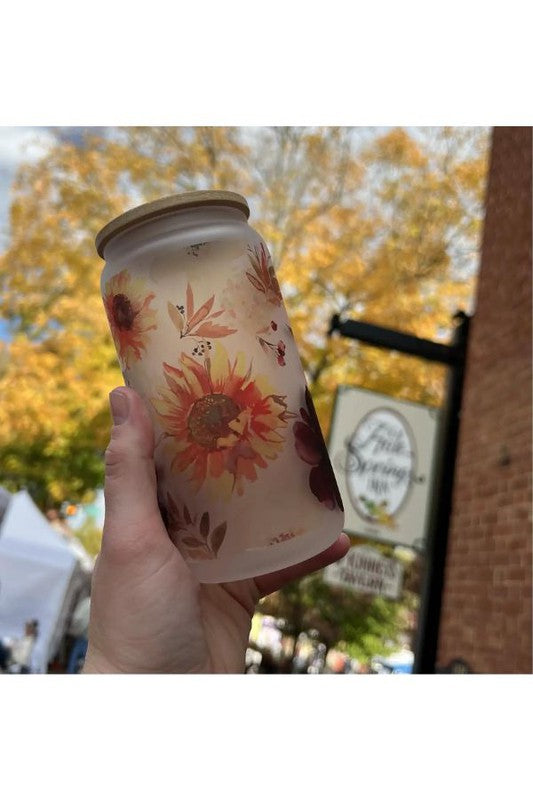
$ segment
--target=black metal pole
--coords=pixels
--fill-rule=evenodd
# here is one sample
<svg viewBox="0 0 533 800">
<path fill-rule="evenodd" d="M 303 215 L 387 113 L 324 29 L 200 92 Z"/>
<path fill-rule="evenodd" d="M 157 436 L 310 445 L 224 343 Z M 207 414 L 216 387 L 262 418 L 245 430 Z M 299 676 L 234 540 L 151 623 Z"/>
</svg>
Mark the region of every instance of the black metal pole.
<svg viewBox="0 0 533 800">
<path fill-rule="evenodd" d="M 445 345 L 416 337 L 397 331 L 354 320 L 341 320 L 339 315 L 334 315 L 331 321 L 329 335 L 334 332 L 382 348 L 395 350 L 432 361 L 446 364 L 450 369 L 443 415 L 438 434 L 436 470 L 434 480 L 425 558 L 426 565 L 418 621 L 414 673 L 433 673 L 435 669 L 448 537 L 452 500 L 454 473 L 457 448 L 467 343 L 470 319 L 464 312 L 459 312 L 453 316 L 458 322 L 450 345 Z"/>
<path fill-rule="evenodd" d="M 417 629 L 417 643 L 415 649 L 414 672 L 418 674 L 430 674 L 435 672 L 441 611 L 445 572 L 445 566 L 452 502 L 455 469 L 465 368 L 466 351 L 470 318 L 466 315 L 461 315 L 453 337 L 453 346 L 458 356 L 448 377 L 448 383 L 444 413 L 440 428 L 437 453 L 440 455 L 436 470 L 425 559 L 426 564 Z"/>
<path fill-rule="evenodd" d="M 337 331 L 342 335 L 381 348 L 397 351 L 429 360 L 447 364 L 454 364 L 457 358 L 455 343 L 447 345 L 424 339 L 391 329 L 355 320 L 341 320 L 339 315 L 334 315 L 331 320 L 329 334 Z"/>
</svg>

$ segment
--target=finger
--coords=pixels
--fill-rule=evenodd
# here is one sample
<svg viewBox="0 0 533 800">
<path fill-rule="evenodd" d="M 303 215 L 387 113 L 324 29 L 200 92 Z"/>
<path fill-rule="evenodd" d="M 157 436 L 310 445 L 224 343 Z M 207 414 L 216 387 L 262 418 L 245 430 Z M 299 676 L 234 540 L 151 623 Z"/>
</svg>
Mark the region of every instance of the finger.
<svg viewBox="0 0 533 800">
<path fill-rule="evenodd" d="M 276 591 L 291 581 L 298 579 L 314 571 L 321 569 L 343 557 L 348 551 L 350 547 L 350 539 L 344 532 L 331 546 L 321 553 L 303 562 L 275 572 L 255 578 L 255 582 L 261 597 Z"/>
<path fill-rule="evenodd" d="M 154 547 L 158 544 L 168 546 L 170 542 L 160 514 L 157 498 L 156 475 L 153 457 L 154 447 L 154 434 L 149 414 L 140 396 L 130 388 L 121 387 L 110 393 L 110 405 L 114 424 L 105 458 L 105 506 L 106 512 L 102 547 L 112 547 L 120 553 L 129 549 L 147 546 Z"/>
</svg>

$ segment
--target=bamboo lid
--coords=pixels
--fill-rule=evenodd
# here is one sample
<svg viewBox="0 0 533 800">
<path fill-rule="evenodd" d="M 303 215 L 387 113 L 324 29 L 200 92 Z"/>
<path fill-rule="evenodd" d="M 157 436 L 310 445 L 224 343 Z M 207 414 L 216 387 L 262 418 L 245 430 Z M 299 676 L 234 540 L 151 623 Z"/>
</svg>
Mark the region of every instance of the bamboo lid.
<svg viewBox="0 0 533 800">
<path fill-rule="evenodd" d="M 146 203 L 129 210 L 115 218 L 103 227 L 96 236 L 95 242 L 98 255 L 103 258 L 104 249 L 108 242 L 118 234 L 138 224 L 164 215 L 174 211 L 206 205 L 214 205 L 227 206 L 240 209 L 248 219 L 250 212 L 248 203 L 242 195 L 228 191 L 212 191 L 195 191 L 164 197 L 152 202 Z"/>
</svg>

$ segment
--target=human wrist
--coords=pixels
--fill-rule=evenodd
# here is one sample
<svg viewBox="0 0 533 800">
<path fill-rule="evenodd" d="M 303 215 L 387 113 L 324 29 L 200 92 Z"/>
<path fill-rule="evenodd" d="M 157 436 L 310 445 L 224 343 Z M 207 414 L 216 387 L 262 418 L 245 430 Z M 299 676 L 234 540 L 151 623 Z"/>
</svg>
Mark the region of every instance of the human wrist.
<svg viewBox="0 0 533 800">
<path fill-rule="evenodd" d="M 122 671 L 115 666 L 99 652 L 89 647 L 84 663 L 83 667 L 80 674 L 117 674 Z"/>
</svg>

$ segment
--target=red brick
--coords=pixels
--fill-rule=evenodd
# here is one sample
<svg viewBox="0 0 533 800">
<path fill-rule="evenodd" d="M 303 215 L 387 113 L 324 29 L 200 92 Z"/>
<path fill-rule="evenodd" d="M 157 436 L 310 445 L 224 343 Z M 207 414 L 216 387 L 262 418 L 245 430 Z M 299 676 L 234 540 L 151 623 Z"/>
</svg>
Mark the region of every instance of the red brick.
<svg viewBox="0 0 533 800">
<path fill-rule="evenodd" d="M 445 664 L 455 657 L 464 657 L 478 673 L 499 673 L 532 672 L 532 533 L 531 529 L 532 477 L 532 375 L 531 242 L 532 238 L 531 175 L 531 128 L 494 128 L 480 272 L 477 291 L 476 312 L 471 325 L 453 501 L 437 664 Z M 503 465 L 500 458 L 507 452 L 510 462 Z"/>
</svg>

